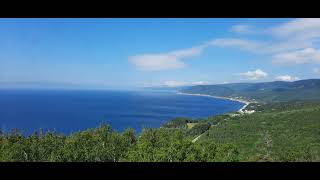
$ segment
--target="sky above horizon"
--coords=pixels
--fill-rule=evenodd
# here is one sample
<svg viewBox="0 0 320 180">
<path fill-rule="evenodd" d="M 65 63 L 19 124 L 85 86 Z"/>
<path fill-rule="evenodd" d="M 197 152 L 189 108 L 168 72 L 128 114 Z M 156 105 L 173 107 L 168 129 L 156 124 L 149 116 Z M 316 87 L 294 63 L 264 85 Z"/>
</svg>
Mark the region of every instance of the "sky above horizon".
<svg viewBox="0 0 320 180">
<path fill-rule="evenodd" d="M 320 19 L 254 19 L 250 18 L 218 19 L 207 18 L 203 19 L 182 19 L 167 18 L 161 19 L 155 18 L 137 19 L 128 19 L 0 19 L 0 88 L 9 84 L 17 86 L 31 84 L 38 87 L 57 86 L 62 87 L 105 88 L 129 88 L 149 86 L 174 86 L 244 82 L 291 81 L 302 79 L 320 78 Z"/>
</svg>

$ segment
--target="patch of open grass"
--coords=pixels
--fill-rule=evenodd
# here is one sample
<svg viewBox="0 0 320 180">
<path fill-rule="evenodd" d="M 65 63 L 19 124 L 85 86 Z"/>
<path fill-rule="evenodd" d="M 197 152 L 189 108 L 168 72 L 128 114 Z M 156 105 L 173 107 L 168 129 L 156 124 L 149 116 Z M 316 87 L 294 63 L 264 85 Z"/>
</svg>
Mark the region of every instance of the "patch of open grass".
<svg viewBox="0 0 320 180">
<path fill-rule="evenodd" d="M 187 129 L 191 129 L 198 123 L 187 123 Z"/>
</svg>

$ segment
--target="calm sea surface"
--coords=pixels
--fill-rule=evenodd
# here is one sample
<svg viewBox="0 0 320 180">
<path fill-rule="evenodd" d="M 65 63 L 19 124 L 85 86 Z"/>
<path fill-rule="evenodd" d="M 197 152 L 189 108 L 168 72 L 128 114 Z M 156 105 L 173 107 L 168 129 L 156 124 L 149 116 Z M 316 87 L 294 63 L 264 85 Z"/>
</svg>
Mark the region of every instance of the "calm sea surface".
<svg viewBox="0 0 320 180">
<path fill-rule="evenodd" d="M 25 134 L 29 134 L 41 128 L 45 130 L 53 130 L 67 134 L 77 131 L 95 127 L 104 122 L 111 124 L 112 128 L 117 131 L 122 131 L 129 127 L 133 128 L 139 133 L 143 127 L 160 127 L 160 125 L 176 117 L 204 118 L 210 116 L 238 110 L 244 105 L 242 103 L 221 99 L 207 97 L 183 95 L 179 95 L 174 92 L 146 91 L 101 91 L 41 90 L 0 90 L 0 129 L 7 132 L 15 128 L 22 130 Z"/>
</svg>

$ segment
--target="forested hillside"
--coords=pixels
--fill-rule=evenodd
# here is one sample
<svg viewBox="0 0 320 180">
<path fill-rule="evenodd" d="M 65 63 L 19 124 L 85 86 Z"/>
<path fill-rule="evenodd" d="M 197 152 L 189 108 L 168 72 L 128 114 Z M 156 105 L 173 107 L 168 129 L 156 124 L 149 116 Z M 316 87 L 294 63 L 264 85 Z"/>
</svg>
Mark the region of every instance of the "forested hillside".
<svg viewBox="0 0 320 180">
<path fill-rule="evenodd" d="M 242 161 L 320 161 L 320 103 L 297 103 L 280 103 L 272 105 L 260 106 L 258 112 L 248 115 L 243 115 L 231 117 L 224 121 L 218 126 L 212 126 L 199 140 L 199 142 L 209 140 L 220 144 L 230 143 L 236 146 L 239 151 L 239 159 Z"/>
<path fill-rule="evenodd" d="M 241 97 L 245 99 L 251 100 L 253 99 L 259 102 L 268 103 L 278 102 L 295 101 L 293 100 L 299 101 L 320 100 L 320 79 L 310 79 L 308 80 L 303 80 L 292 82 L 285 82 L 281 81 L 260 83 L 234 83 L 230 84 L 210 85 L 203 85 L 193 86 L 180 91 L 184 93 L 203 94 L 225 97 Z"/>
</svg>

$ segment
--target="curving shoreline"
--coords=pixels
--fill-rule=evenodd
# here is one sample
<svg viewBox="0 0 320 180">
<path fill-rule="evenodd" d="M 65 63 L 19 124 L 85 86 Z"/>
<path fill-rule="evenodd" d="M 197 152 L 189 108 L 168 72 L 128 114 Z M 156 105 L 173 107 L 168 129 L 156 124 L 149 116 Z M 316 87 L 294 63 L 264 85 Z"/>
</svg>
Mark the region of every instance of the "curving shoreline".
<svg viewBox="0 0 320 180">
<path fill-rule="evenodd" d="M 236 102 L 244 103 L 244 106 L 236 112 L 245 113 L 244 110 L 251 102 L 243 100 L 236 99 L 227 97 L 215 96 L 204 94 L 195 94 L 189 93 L 177 92 L 177 94 L 184 95 L 202 96 L 216 98 L 221 99 L 225 99 L 233 101 L 238 101 Z"/>
</svg>

